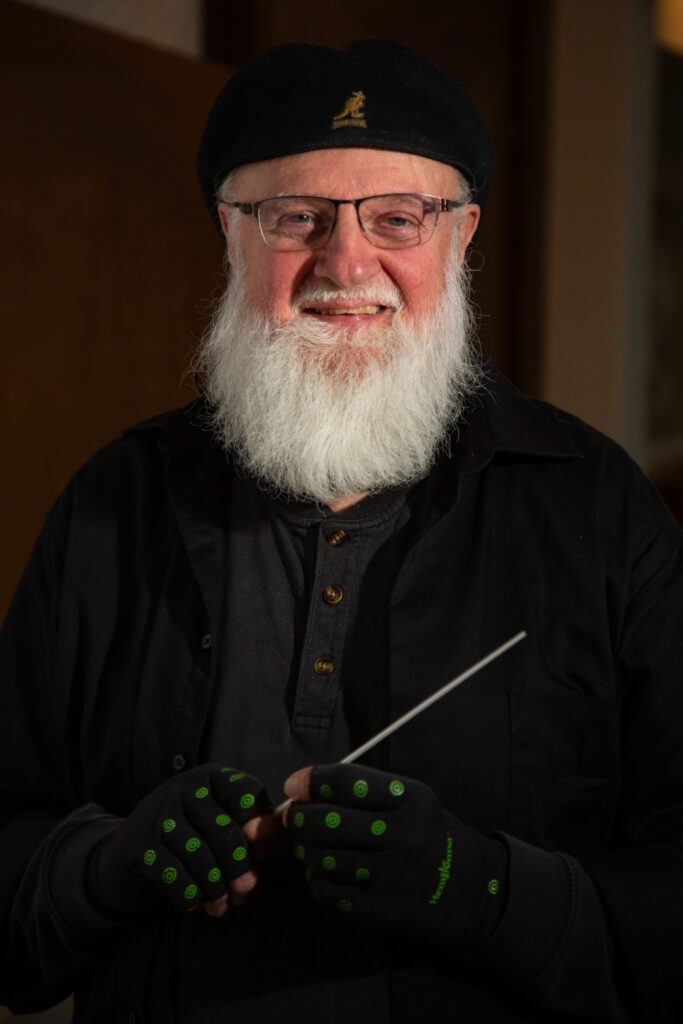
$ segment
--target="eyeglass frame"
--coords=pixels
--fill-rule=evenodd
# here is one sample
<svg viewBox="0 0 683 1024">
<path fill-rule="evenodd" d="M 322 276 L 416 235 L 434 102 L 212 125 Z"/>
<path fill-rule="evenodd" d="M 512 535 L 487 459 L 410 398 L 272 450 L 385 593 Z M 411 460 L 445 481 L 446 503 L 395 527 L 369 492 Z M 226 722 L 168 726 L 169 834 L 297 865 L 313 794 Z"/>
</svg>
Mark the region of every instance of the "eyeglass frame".
<svg viewBox="0 0 683 1024">
<path fill-rule="evenodd" d="M 256 216 L 263 243 L 275 251 L 312 251 L 322 247 L 329 241 L 337 224 L 339 205 L 354 205 L 359 226 L 364 236 L 373 247 L 390 251 L 400 251 L 428 243 L 433 236 L 438 224 L 439 214 L 461 208 L 471 203 L 471 199 L 465 198 L 457 200 L 427 194 L 410 192 L 408 193 L 388 193 L 363 197 L 355 199 L 336 199 L 329 197 L 302 195 L 285 195 L 268 197 L 255 202 L 247 202 L 220 200 L 227 206 L 238 209 L 243 214 Z M 434 228 L 428 238 L 407 245 L 395 246 L 382 246 L 373 241 L 366 231 L 360 216 L 360 205 L 366 200 L 388 198 L 394 196 L 413 196 L 418 198 L 435 200 L 439 204 L 435 212 Z M 303 246 L 299 248 L 277 249 L 268 242 L 261 221 L 259 211 L 262 204 L 277 199 L 310 199 L 321 200 L 333 204 L 335 209 L 334 217 L 326 234 L 315 244 Z"/>
</svg>

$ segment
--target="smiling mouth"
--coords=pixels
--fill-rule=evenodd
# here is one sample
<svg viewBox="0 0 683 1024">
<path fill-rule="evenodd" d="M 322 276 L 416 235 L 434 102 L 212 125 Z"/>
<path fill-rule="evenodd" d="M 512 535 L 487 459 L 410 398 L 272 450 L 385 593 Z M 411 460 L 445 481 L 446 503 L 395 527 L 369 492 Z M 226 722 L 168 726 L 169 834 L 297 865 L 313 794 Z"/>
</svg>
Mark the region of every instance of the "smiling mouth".
<svg viewBox="0 0 683 1024">
<path fill-rule="evenodd" d="M 375 315 L 386 310 L 388 307 L 381 305 L 368 305 L 348 308 L 326 307 L 308 307 L 303 311 L 306 313 L 321 316 L 365 315 Z"/>
</svg>

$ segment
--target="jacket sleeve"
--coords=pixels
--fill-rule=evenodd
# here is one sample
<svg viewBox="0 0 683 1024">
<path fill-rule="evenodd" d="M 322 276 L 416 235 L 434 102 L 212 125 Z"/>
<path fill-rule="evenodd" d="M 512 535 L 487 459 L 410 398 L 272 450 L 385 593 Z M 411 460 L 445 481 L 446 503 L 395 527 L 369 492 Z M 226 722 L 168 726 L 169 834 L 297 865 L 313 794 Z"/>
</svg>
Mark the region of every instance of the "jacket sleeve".
<svg viewBox="0 0 683 1024">
<path fill-rule="evenodd" d="M 614 658 L 621 691 L 621 795 L 609 848 L 575 857 L 559 852 L 548 852 L 506 836 L 510 854 L 509 904 L 497 931 L 485 946 L 470 954 L 470 959 L 502 976 L 536 1005 L 583 1019 L 672 1023 L 683 1019 L 680 973 L 683 953 L 683 898 L 679 884 L 683 873 L 683 546 L 680 531 L 642 476 L 635 472 L 635 487 L 626 499 L 606 506 L 615 557 L 604 587 L 622 614 L 614 619 Z"/>
<path fill-rule="evenodd" d="M 582 857 L 582 863 L 600 893 L 622 967 L 624 982 L 645 1020 L 676 1021 L 683 1019 L 683 999 L 680 993 L 680 971 L 683 960 L 683 899 L 680 881 L 683 876 L 683 548 L 680 530 L 666 521 L 658 532 L 639 543 L 629 580 L 625 614 L 618 643 L 617 660 L 620 676 L 626 681 L 621 720 L 622 738 L 622 799 L 615 830 L 614 849 Z"/>
<path fill-rule="evenodd" d="M 96 805 L 78 807 L 65 733 L 67 696 L 56 673 L 60 595 L 69 502 L 68 491 L 51 510 L 13 600 L 0 636 L 0 694 L 3 708 L 0 723 L 0 1002 L 22 1011 L 42 1008 L 63 998 L 73 988 L 74 978 L 89 962 L 90 950 L 84 936 L 111 931 L 113 924 L 90 907 L 86 892 L 78 891 L 78 861 L 111 821 Z M 71 866 L 68 885 L 64 885 L 67 849 Z"/>
</svg>

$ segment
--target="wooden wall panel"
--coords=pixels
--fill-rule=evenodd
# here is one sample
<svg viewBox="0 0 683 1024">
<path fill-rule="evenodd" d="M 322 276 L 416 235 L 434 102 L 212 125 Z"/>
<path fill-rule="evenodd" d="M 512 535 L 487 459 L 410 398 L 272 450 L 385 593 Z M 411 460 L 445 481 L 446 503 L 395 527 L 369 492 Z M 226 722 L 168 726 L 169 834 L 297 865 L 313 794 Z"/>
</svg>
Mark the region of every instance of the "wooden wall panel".
<svg viewBox="0 0 683 1024">
<path fill-rule="evenodd" d="M 190 400 L 191 390 L 180 382 L 189 351 L 204 322 L 202 312 L 218 285 L 223 247 L 204 210 L 194 174 L 194 153 L 208 107 L 228 74 L 226 67 L 179 57 L 39 10 L 1 0 L 0 48 L 3 106 L 0 173 L 2 239 L 0 419 L 2 442 L 0 469 L 0 615 L 6 605 L 47 508 L 69 476 L 90 453 L 129 424 Z"/>
</svg>

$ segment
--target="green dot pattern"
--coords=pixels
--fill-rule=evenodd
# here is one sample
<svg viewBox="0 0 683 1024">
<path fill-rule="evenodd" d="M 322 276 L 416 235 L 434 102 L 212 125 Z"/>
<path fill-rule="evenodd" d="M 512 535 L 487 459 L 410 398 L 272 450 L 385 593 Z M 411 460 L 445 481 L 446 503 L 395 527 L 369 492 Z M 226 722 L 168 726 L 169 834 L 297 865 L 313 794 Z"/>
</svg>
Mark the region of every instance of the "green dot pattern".
<svg viewBox="0 0 683 1024">
<path fill-rule="evenodd" d="M 336 812 L 329 812 L 325 817 L 325 824 L 328 828 L 332 829 L 336 829 L 340 825 L 341 821 L 341 816 Z"/>
<path fill-rule="evenodd" d="M 355 878 L 360 881 L 366 881 L 370 879 L 371 875 L 369 869 L 362 867 L 356 870 L 355 874 Z"/>
<path fill-rule="evenodd" d="M 195 884 L 191 884 L 186 887 L 184 893 L 184 897 L 188 900 L 193 900 L 197 896 L 198 892 L 198 886 Z"/>
<path fill-rule="evenodd" d="M 404 783 L 399 780 L 392 780 L 389 785 L 389 790 L 392 796 L 399 796 L 403 795 L 405 791 L 405 787 Z"/>
<path fill-rule="evenodd" d="M 245 793 L 240 799 L 240 807 L 244 809 L 249 809 L 254 806 L 255 802 L 255 798 L 253 794 L 249 793 Z"/>
<path fill-rule="evenodd" d="M 296 827 L 301 827 L 304 823 L 304 816 L 303 812 L 297 812 L 295 815 L 293 820 Z"/>
<path fill-rule="evenodd" d="M 192 837 L 188 839 L 185 845 L 185 849 L 189 852 L 194 852 L 199 849 L 201 845 L 201 840 L 197 837 Z"/>
<path fill-rule="evenodd" d="M 234 768 L 226 766 L 225 766 L 221 768 L 221 772 L 225 773 L 230 772 L 234 772 Z"/>
<path fill-rule="evenodd" d="M 385 821 L 381 819 L 377 819 L 372 823 L 371 827 L 371 831 L 374 836 L 379 836 L 385 833 L 387 826 Z"/>
<path fill-rule="evenodd" d="M 221 871 L 217 868 L 212 868 L 208 873 L 208 880 L 211 882 L 215 882 L 219 881 L 221 877 Z"/>
<path fill-rule="evenodd" d="M 245 774 L 241 772 L 235 772 L 229 776 L 229 782 L 234 782 L 242 780 L 245 776 Z"/>
<path fill-rule="evenodd" d="M 329 871 L 333 871 L 336 866 L 336 859 L 332 856 L 328 855 L 323 858 L 322 862 L 322 866 L 324 870 Z"/>
<path fill-rule="evenodd" d="M 215 819 L 216 824 L 220 826 L 226 826 L 231 823 L 231 819 L 229 815 L 225 814 L 219 814 Z"/>
<path fill-rule="evenodd" d="M 492 895 L 497 895 L 499 891 L 500 887 L 499 881 L 497 879 L 493 879 L 489 881 L 487 888 L 488 888 L 488 892 Z"/>
<path fill-rule="evenodd" d="M 237 846 L 233 851 L 232 856 L 234 860 L 238 862 L 244 860 L 247 856 L 247 851 L 246 847 L 242 846 Z"/>
<path fill-rule="evenodd" d="M 344 912 L 348 912 L 352 910 L 352 905 L 350 900 L 346 899 L 341 899 L 337 904 L 338 909 Z"/>
<path fill-rule="evenodd" d="M 333 796 L 331 786 L 328 784 L 324 784 L 320 786 L 320 796 L 325 799 L 329 799 Z"/>
<path fill-rule="evenodd" d="M 303 845 L 298 845 L 295 850 L 296 858 L 300 860 L 304 860 L 306 856 L 305 849 Z"/>
<path fill-rule="evenodd" d="M 168 867 L 163 870 L 162 875 L 162 879 L 165 884 L 172 884 L 176 880 L 177 876 L 177 870 L 172 867 Z"/>
<path fill-rule="evenodd" d="M 368 793 L 369 789 L 368 785 L 366 781 L 362 779 L 355 781 L 353 788 L 354 795 L 359 798 L 365 797 Z"/>
<path fill-rule="evenodd" d="M 166 818 L 162 823 L 162 829 L 165 833 L 169 833 L 176 828 L 176 824 L 175 820 L 171 818 Z"/>
<path fill-rule="evenodd" d="M 153 849 L 149 849 L 144 853 L 143 860 L 146 866 L 150 866 L 154 864 L 156 860 L 156 853 Z"/>
<path fill-rule="evenodd" d="M 209 794 L 209 789 L 205 786 L 198 788 L 195 792 L 195 797 L 198 799 L 202 799 L 206 798 Z"/>
<path fill-rule="evenodd" d="M 305 871 L 305 876 L 306 880 L 310 880 L 312 876 L 313 872 L 311 867 L 307 867 Z"/>
</svg>

